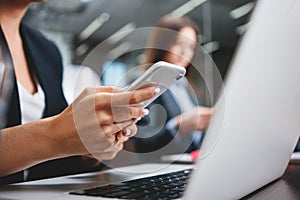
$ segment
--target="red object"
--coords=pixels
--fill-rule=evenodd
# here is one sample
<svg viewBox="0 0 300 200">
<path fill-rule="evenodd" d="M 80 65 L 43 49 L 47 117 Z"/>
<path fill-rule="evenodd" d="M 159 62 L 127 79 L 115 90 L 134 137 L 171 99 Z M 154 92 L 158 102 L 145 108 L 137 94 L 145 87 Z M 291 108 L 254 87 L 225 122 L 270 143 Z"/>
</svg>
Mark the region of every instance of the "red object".
<svg viewBox="0 0 300 200">
<path fill-rule="evenodd" d="M 199 158 L 200 150 L 194 150 L 196 151 L 192 151 L 190 154 L 190 158 L 191 156 L 192 161 L 195 161 Z"/>
</svg>

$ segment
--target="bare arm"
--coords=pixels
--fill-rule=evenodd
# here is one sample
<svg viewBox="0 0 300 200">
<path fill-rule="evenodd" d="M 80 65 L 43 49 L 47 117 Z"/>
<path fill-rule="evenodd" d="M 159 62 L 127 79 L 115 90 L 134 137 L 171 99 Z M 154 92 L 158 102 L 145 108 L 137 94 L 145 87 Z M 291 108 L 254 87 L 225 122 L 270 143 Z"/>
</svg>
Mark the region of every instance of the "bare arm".
<svg viewBox="0 0 300 200">
<path fill-rule="evenodd" d="M 131 92 L 119 92 L 113 93 L 116 89 L 112 87 L 100 87 L 95 89 L 87 89 L 68 107 L 61 113 L 55 116 L 26 124 L 4 129 L 0 132 L 0 176 L 4 176 L 16 172 L 45 161 L 52 159 L 76 155 L 84 155 L 91 154 L 98 159 L 110 159 L 114 157 L 118 151 L 122 149 L 123 145 L 122 143 L 127 140 L 120 132 L 127 129 L 131 130 L 131 136 L 135 135 L 136 131 L 135 122 L 136 124 L 136 118 L 144 116 L 143 108 L 139 103 L 151 98 L 155 95 L 154 87 L 145 88 Z M 119 138 L 119 143 L 115 143 L 116 134 Z"/>
<path fill-rule="evenodd" d="M 57 158 L 61 157 L 60 153 L 55 151 L 55 142 L 49 137 L 49 133 L 54 133 L 56 128 L 53 121 L 53 118 L 48 118 L 42 120 L 2 130 L 0 134 L 0 176 L 2 176 L 22 170 L 34 165 L 50 159 Z"/>
</svg>

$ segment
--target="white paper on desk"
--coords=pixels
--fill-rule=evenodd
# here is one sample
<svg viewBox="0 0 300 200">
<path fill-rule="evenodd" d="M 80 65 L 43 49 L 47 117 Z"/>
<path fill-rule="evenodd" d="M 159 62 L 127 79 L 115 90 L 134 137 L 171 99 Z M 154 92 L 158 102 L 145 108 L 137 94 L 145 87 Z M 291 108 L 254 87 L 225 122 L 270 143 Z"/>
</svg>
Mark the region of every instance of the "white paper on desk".
<svg viewBox="0 0 300 200">
<path fill-rule="evenodd" d="M 177 154 L 165 155 L 161 156 L 161 161 L 166 162 L 180 162 L 191 163 L 193 162 L 191 156 L 189 154 L 185 153 L 181 154 Z"/>
<path fill-rule="evenodd" d="M 300 152 L 296 152 L 292 154 L 291 159 L 294 160 L 300 160 Z"/>
</svg>

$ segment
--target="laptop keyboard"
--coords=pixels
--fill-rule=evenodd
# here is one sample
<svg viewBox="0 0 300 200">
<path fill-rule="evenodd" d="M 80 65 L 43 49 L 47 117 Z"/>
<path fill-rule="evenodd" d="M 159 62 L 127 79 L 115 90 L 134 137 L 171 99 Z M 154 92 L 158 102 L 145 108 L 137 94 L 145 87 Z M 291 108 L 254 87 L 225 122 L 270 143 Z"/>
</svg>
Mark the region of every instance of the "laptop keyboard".
<svg viewBox="0 0 300 200">
<path fill-rule="evenodd" d="M 99 187 L 92 188 L 79 191 L 70 192 L 70 194 L 77 195 L 83 195 L 90 196 L 111 198 L 130 199 L 176 199 L 182 197 L 186 188 L 187 183 L 192 171 L 192 169 L 185 170 L 144 178 L 116 183 L 103 186 Z"/>
</svg>

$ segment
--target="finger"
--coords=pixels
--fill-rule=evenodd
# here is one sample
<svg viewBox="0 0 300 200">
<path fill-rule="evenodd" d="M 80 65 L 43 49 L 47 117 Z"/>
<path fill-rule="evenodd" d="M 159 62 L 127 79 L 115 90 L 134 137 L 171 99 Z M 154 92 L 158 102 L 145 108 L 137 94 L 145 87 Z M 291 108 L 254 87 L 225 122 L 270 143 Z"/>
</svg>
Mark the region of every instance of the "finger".
<svg viewBox="0 0 300 200">
<path fill-rule="evenodd" d="M 127 127 L 123 130 L 121 132 L 123 136 L 127 137 L 131 137 L 135 135 L 137 131 L 137 128 L 135 124 L 131 125 Z"/>
<path fill-rule="evenodd" d="M 198 112 L 203 115 L 210 115 L 214 112 L 213 111 L 212 109 L 207 107 L 203 107 L 199 106 L 198 108 Z"/>
<path fill-rule="evenodd" d="M 124 91 L 120 88 L 119 88 L 112 86 L 101 86 L 96 88 L 95 87 L 95 92 L 98 93 L 104 92 L 115 93 L 121 92 Z"/>
<path fill-rule="evenodd" d="M 96 111 L 97 110 L 106 109 L 112 107 L 114 94 L 122 92 L 123 91 L 119 88 L 118 88 L 111 86 L 106 86 L 108 87 L 103 87 L 93 88 L 94 92 L 89 92 L 90 95 L 94 95 L 92 96 L 94 103 Z M 117 105 L 116 103 L 115 105 Z"/>
<path fill-rule="evenodd" d="M 115 147 L 119 145 L 121 141 L 120 142 L 120 138 L 119 133 L 121 132 L 119 132 L 115 134 L 115 140 L 113 146 Z"/>
<path fill-rule="evenodd" d="M 131 125 L 122 130 L 115 134 L 115 139 L 114 146 L 118 146 L 119 143 L 123 143 L 127 141 L 129 138 L 130 137 L 134 136 L 136 134 L 137 130 L 137 128 L 135 124 L 134 124 L 132 125 Z"/>
<path fill-rule="evenodd" d="M 131 96 L 130 99 L 129 103 L 132 104 L 137 104 L 149 99 L 153 98 L 154 96 L 160 92 L 160 90 L 159 88 L 151 87 L 146 87 L 148 88 L 144 88 L 133 91 Z"/>
<path fill-rule="evenodd" d="M 102 130 L 102 131 L 107 138 L 108 138 L 111 143 L 114 141 L 113 135 L 129 126 L 133 125 L 135 123 L 131 120 L 127 121 L 125 121 L 120 123 L 112 124 L 106 124 L 101 126 Z"/>
<path fill-rule="evenodd" d="M 123 135 L 123 131 L 121 131 L 116 134 L 118 139 L 119 143 L 123 143 L 127 141 L 127 140 L 130 138 Z M 115 146 L 117 146 L 116 144 Z"/>
<path fill-rule="evenodd" d="M 159 88 L 156 88 L 151 86 L 146 88 L 136 90 L 132 92 L 121 92 L 117 93 L 103 92 L 96 93 L 94 97 L 95 105 L 95 109 L 97 110 L 106 109 L 109 107 L 119 107 L 120 105 L 124 106 L 128 106 L 129 104 L 133 104 L 135 105 L 144 101 L 153 98 L 158 92 L 159 94 Z M 110 91 L 114 90 L 108 86 L 108 90 Z"/>
<path fill-rule="evenodd" d="M 89 87 L 85 88 L 83 92 L 81 94 L 82 96 L 93 95 L 104 93 L 117 93 L 122 91 L 122 89 L 116 87 L 110 86 L 101 86 L 99 87 Z"/>
<path fill-rule="evenodd" d="M 100 125 L 116 123 L 120 123 L 126 121 L 128 121 L 143 117 L 149 114 L 149 110 L 139 106 L 132 106 L 130 107 L 118 107 L 104 110 L 96 112 L 97 120 L 98 121 Z"/>
<path fill-rule="evenodd" d="M 149 114 L 149 110 L 144 108 L 140 106 L 132 106 L 130 107 L 113 107 L 112 109 L 112 113 L 113 117 L 112 118 L 113 122 L 120 122 L 129 120 L 134 119 L 141 117 L 145 117 L 144 116 Z"/>
<path fill-rule="evenodd" d="M 151 86 L 146 88 L 135 90 L 131 92 L 125 92 L 115 93 L 112 98 L 112 106 L 125 105 L 133 104 L 137 104 L 154 97 L 157 91 L 155 87 Z"/>
<path fill-rule="evenodd" d="M 119 142 L 118 145 L 113 146 L 106 150 L 105 151 L 104 153 L 117 153 L 121 150 L 122 150 L 124 146 L 123 142 Z"/>
</svg>

